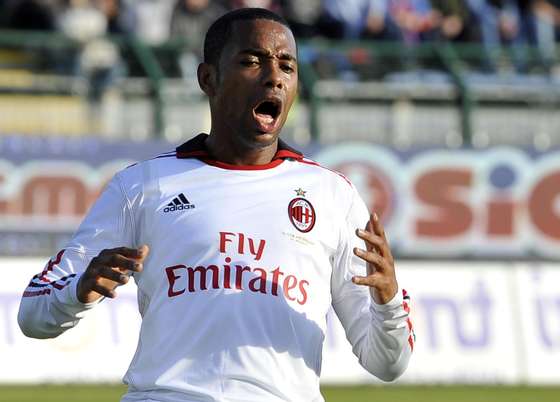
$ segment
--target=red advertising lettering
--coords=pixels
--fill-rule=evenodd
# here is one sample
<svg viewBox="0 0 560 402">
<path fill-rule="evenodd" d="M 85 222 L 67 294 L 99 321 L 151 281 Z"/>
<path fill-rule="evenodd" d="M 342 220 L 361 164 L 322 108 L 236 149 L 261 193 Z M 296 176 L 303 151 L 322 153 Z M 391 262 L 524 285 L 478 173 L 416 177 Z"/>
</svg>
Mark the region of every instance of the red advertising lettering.
<svg viewBox="0 0 560 402">
<path fill-rule="evenodd" d="M 470 229 L 473 219 L 473 215 L 470 207 L 463 196 L 472 187 L 472 172 L 464 169 L 438 169 L 426 173 L 418 178 L 415 187 L 415 192 L 418 199 L 426 205 L 428 213 L 424 213 L 416 219 L 416 233 L 420 236 L 440 238 L 447 238 L 463 234 Z"/>
</svg>

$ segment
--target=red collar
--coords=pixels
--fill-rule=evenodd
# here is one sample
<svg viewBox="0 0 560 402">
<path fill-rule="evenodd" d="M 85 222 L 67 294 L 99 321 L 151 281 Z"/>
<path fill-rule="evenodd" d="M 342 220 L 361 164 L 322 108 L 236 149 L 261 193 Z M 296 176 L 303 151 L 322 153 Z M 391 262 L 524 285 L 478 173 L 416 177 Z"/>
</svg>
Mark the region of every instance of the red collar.
<svg viewBox="0 0 560 402">
<path fill-rule="evenodd" d="M 201 160 L 210 165 L 226 169 L 237 170 L 263 170 L 275 167 L 282 163 L 285 159 L 302 160 L 304 157 L 302 153 L 290 147 L 280 139 L 278 142 L 278 149 L 272 160 L 268 164 L 262 165 L 235 165 L 215 160 L 209 153 L 206 147 L 205 142 L 208 134 L 201 133 L 183 144 L 176 148 L 176 157 L 180 159 L 191 158 L 196 158 Z"/>
</svg>

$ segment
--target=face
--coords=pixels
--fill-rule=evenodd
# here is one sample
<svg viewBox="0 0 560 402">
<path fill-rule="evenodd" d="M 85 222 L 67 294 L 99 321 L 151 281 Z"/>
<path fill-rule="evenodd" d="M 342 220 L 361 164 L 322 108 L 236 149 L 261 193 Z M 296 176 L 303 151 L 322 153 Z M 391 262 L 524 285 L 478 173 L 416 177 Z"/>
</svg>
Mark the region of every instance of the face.
<svg viewBox="0 0 560 402">
<path fill-rule="evenodd" d="M 95 3 L 100 10 L 105 14 L 109 16 L 114 15 L 118 13 L 118 1 L 116 0 L 97 0 Z"/>
<path fill-rule="evenodd" d="M 214 81 L 215 85 L 208 92 L 212 110 L 212 131 L 221 136 L 228 136 L 232 142 L 246 148 L 255 149 L 273 144 L 277 139 L 297 92 L 298 79 L 295 40 L 290 30 L 281 24 L 269 20 L 259 19 L 251 21 L 239 21 L 234 23 L 232 35 L 222 52 Z"/>
<path fill-rule="evenodd" d="M 264 8 L 268 8 L 272 6 L 272 0 L 239 0 L 238 2 L 237 0 L 238 6 L 239 7 L 249 7 Z"/>
<path fill-rule="evenodd" d="M 193 12 L 197 12 L 201 11 L 205 9 L 209 6 L 209 0 L 184 0 L 184 3 L 187 9 Z"/>
</svg>

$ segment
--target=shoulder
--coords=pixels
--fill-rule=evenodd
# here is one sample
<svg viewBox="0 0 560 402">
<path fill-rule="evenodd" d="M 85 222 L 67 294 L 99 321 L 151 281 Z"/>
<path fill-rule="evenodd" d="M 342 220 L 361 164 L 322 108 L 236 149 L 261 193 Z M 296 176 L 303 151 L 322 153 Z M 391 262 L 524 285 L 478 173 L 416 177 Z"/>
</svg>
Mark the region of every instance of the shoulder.
<svg viewBox="0 0 560 402">
<path fill-rule="evenodd" d="M 200 165 L 200 161 L 196 159 L 178 159 L 176 151 L 171 151 L 156 155 L 152 158 L 136 162 L 119 171 L 115 174 L 115 178 L 126 193 L 135 193 L 142 190 L 147 187 L 158 186 L 161 181 L 179 174 L 189 175 L 191 171 Z"/>
<path fill-rule="evenodd" d="M 149 159 L 139 161 L 128 166 L 116 174 L 126 179 L 127 177 L 134 178 L 144 175 L 144 176 L 148 173 L 152 176 L 163 176 L 174 174 L 179 170 L 184 172 L 189 170 L 190 165 L 194 162 L 196 163 L 196 159 L 178 159 L 176 150 L 175 150 L 159 154 Z"/>
<path fill-rule="evenodd" d="M 306 157 L 296 161 L 296 162 L 300 164 L 300 168 L 308 170 L 313 173 L 321 176 L 327 180 L 338 186 L 341 186 L 345 190 L 351 191 L 350 190 L 354 189 L 354 186 L 350 180 L 342 173 L 321 164 L 316 161 Z"/>
<path fill-rule="evenodd" d="M 176 149 L 171 151 L 165 152 L 154 156 L 148 159 L 139 161 L 132 164 L 124 168 L 122 172 L 132 171 L 143 168 L 147 164 L 151 164 L 163 162 L 167 162 L 171 161 L 177 157 Z"/>
<path fill-rule="evenodd" d="M 298 175 L 309 175 L 311 181 L 321 188 L 321 193 L 323 196 L 323 202 L 332 203 L 337 211 L 344 211 L 344 216 L 355 202 L 355 200 L 358 195 L 356 188 L 349 178 L 342 173 L 331 168 L 323 165 L 314 160 L 305 157 L 293 162 L 297 163 Z"/>
</svg>

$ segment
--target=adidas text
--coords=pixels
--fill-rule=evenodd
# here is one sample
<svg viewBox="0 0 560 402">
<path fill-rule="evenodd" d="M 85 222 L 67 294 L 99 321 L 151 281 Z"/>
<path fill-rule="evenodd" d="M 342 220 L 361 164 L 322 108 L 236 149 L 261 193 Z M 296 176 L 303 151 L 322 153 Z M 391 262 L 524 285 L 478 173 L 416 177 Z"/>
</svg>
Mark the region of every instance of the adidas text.
<svg viewBox="0 0 560 402">
<path fill-rule="evenodd" d="M 170 207 L 166 207 L 163 212 L 165 213 L 170 212 L 183 210 L 194 209 L 195 207 L 195 205 L 191 204 L 185 204 L 187 205 L 182 205 L 176 206 L 174 205 Z"/>
</svg>

